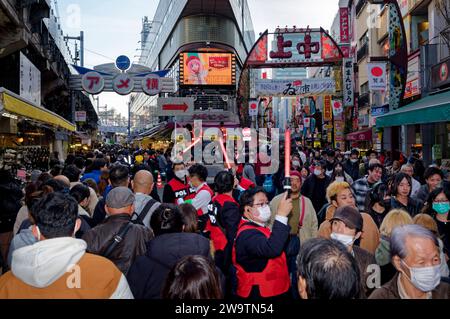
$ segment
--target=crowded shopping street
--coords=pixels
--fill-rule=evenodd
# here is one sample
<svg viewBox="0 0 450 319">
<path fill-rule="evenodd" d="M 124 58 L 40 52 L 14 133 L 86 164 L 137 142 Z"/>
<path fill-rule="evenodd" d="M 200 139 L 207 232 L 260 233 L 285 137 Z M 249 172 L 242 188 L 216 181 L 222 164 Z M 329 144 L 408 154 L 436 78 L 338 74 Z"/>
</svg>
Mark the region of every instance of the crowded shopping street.
<svg viewBox="0 0 450 319">
<path fill-rule="evenodd" d="M 308 299 L 378 299 L 450 299 L 450 0 L 321 0 L 323 7 L 301 0 L 154 0 L 130 1 L 124 6 L 120 1 L 54 0 L 36 1 L 0 0 L 0 299 L 130 299 L 184 302 L 166 310 L 172 315 L 255 314 L 276 315 L 282 302 L 298 304 Z M 222 308 L 211 303 L 190 304 L 183 301 L 201 299 L 223 300 Z"/>
</svg>

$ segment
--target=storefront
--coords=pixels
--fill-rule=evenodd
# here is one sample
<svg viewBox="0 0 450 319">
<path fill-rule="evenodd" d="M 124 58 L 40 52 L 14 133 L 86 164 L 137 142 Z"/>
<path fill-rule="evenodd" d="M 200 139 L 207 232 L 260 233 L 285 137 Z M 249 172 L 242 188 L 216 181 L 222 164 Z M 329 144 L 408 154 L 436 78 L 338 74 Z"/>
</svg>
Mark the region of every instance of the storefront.
<svg viewBox="0 0 450 319">
<path fill-rule="evenodd" d="M 396 110 L 390 112 L 377 118 L 376 123 L 377 129 L 383 129 L 383 145 L 385 149 L 399 150 L 404 153 L 409 154 L 412 148 L 416 148 L 419 144 L 422 148 L 425 162 L 429 164 L 435 161 L 439 162 L 450 158 L 450 90 L 430 95 L 417 101 Z"/>
<path fill-rule="evenodd" d="M 372 144 L 372 128 L 368 129 L 367 129 L 350 133 L 346 135 L 346 141 L 350 142 L 350 148 L 356 148 L 364 150 L 371 148 Z"/>
<path fill-rule="evenodd" d="M 59 159 L 63 159 L 67 154 L 70 135 L 75 129 L 74 125 L 60 116 L 40 106 L 35 105 L 6 89 L 0 87 L 0 166 L 4 168 L 11 169 L 15 172 L 18 170 L 29 170 L 36 169 L 47 170 L 53 152 L 58 152 Z"/>
</svg>

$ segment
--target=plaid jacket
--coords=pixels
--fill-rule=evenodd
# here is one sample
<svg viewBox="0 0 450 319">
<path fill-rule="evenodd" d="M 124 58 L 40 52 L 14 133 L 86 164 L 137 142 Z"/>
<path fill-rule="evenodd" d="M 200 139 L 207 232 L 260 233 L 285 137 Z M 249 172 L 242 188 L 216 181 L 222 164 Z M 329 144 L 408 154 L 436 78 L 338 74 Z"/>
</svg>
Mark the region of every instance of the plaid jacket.
<svg viewBox="0 0 450 319">
<path fill-rule="evenodd" d="M 355 196 L 356 202 L 357 207 L 360 212 L 366 212 L 367 210 L 365 206 L 366 204 L 366 199 L 367 195 L 370 191 L 372 188 L 369 184 L 367 178 L 367 176 L 364 177 L 359 179 L 353 183 L 352 188 L 354 192 Z"/>
</svg>

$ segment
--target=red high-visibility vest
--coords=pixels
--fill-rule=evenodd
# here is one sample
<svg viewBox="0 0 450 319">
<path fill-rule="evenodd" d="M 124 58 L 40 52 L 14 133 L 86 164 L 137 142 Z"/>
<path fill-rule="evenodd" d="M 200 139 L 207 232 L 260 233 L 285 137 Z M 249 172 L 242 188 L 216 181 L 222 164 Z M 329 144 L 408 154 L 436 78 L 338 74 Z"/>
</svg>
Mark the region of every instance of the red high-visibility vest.
<svg viewBox="0 0 450 319">
<path fill-rule="evenodd" d="M 248 190 L 250 188 L 254 188 L 255 186 L 255 184 L 250 180 L 243 177 L 241 177 L 239 184 L 243 189 Z"/>
<path fill-rule="evenodd" d="M 268 238 L 271 236 L 271 229 L 252 224 L 242 220 L 239 227 L 232 253 L 233 264 L 236 269 L 237 281 L 238 282 L 237 293 L 239 297 L 245 298 L 249 297 L 253 286 L 258 286 L 260 295 L 265 298 L 277 296 L 287 292 L 290 286 L 290 280 L 287 263 L 286 256 L 284 252 L 279 256 L 275 258 L 269 259 L 265 269 L 261 272 L 248 273 L 236 262 L 236 240 L 243 231 L 253 229 L 260 231 Z"/>
<path fill-rule="evenodd" d="M 200 193 L 201 191 L 205 190 L 209 192 L 211 196 L 211 199 L 214 195 L 214 193 L 212 189 L 205 183 L 196 193 Z M 203 212 L 202 208 L 199 208 L 197 211 L 198 216 L 202 216 L 203 214 Z"/>
<path fill-rule="evenodd" d="M 208 213 L 209 213 L 210 217 L 207 222 L 205 230 L 210 232 L 210 238 L 214 245 L 215 251 L 221 250 L 223 251 L 228 243 L 227 237 L 226 236 L 225 231 L 221 226 L 217 219 L 219 218 L 218 216 L 222 212 L 217 210 L 219 205 L 221 210 L 222 210 L 226 202 L 231 202 L 238 206 L 238 203 L 231 197 L 227 195 L 223 194 L 219 194 L 212 199 L 211 208 Z"/>
<path fill-rule="evenodd" d="M 172 189 L 174 193 L 175 197 L 174 204 L 177 204 L 177 199 L 181 198 L 185 201 L 194 198 L 196 193 L 194 188 L 191 188 L 189 184 L 186 184 L 182 182 L 178 179 L 176 178 L 172 178 L 168 183 Z"/>
</svg>

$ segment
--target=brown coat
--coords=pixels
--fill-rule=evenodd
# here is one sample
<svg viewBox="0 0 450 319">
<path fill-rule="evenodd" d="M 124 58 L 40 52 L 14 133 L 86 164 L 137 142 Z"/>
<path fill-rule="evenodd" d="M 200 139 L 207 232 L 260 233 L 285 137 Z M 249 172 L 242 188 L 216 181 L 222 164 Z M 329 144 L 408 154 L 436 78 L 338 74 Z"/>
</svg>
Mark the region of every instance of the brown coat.
<svg viewBox="0 0 450 319">
<path fill-rule="evenodd" d="M 391 280 L 380 288 L 376 289 L 370 296 L 369 299 L 400 299 L 400 295 L 399 295 L 397 282 L 399 274 L 397 273 L 392 280 Z M 432 299 L 450 299 L 450 284 L 442 282 L 432 291 Z"/>
<path fill-rule="evenodd" d="M 371 216 L 365 213 L 361 213 L 363 220 L 363 227 L 361 239 L 360 243 L 360 247 L 366 250 L 372 254 L 374 254 L 379 244 L 380 240 L 380 233 L 376 224 L 373 220 Z M 331 206 L 327 209 L 326 216 L 326 220 L 320 225 L 318 233 L 318 237 L 330 239 L 331 233 L 331 225 L 329 221 L 334 215 L 335 207 Z"/>
<path fill-rule="evenodd" d="M 145 226 L 136 224 L 133 224 L 127 233 L 108 258 L 126 275 L 131 265 L 138 256 L 144 255 L 147 250 L 147 242 L 153 238 L 153 232 Z M 114 236 L 118 234 L 123 225 L 127 224 L 130 220 L 130 216 L 125 214 L 116 215 L 110 216 L 101 223 L 86 233 L 84 235 L 82 239 L 88 244 L 87 252 L 99 255 L 103 255 L 113 240 Z"/>
</svg>

